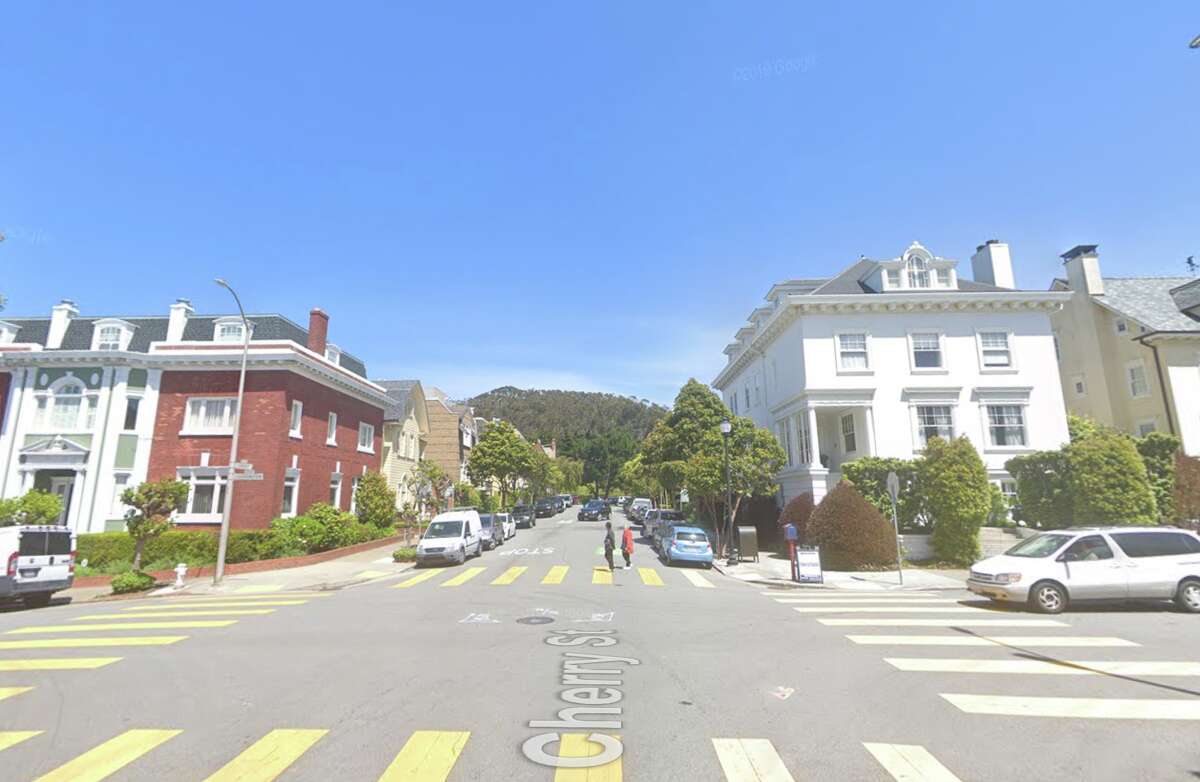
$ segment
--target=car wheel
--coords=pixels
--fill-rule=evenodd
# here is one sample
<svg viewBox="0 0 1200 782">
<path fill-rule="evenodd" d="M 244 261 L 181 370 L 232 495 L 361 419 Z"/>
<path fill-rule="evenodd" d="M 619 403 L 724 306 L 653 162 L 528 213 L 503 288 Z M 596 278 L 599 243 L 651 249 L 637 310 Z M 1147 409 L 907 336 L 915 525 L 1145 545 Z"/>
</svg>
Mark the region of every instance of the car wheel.
<svg viewBox="0 0 1200 782">
<path fill-rule="evenodd" d="M 712 569 L 713 565 L 712 562 L 704 562 L 703 565 L 704 569 L 708 570 Z"/>
<path fill-rule="evenodd" d="M 22 601 L 27 608 L 38 608 L 48 606 L 51 600 L 52 592 L 39 592 L 22 596 Z"/>
<path fill-rule="evenodd" d="M 1200 580 L 1188 579 L 1181 583 L 1177 592 L 1175 599 L 1177 606 L 1182 610 L 1189 613 L 1200 613 Z"/>
<path fill-rule="evenodd" d="M 1034 585 L 1030 592 L 1029 599 L 1031 607 L 1039 613 L 1052 614 L 1062 613 L 1066 609 L 1068 598 L 1063 587 L 1053 582 L 1043 581 Z"/>
</svg>

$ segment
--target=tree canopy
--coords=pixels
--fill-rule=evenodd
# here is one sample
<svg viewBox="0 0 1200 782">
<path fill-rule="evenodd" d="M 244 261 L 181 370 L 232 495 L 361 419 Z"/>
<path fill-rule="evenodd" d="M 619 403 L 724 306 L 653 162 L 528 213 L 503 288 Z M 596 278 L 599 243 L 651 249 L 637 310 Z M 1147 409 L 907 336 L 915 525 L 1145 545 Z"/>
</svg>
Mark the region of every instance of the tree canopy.
<svg viewBox="0 0 1200 782">
<path fill-rule="evenodd" d="M 647 434 L 656 422 L 667 414 L 666 408 L 645 400 L 603 393 L 575 391 L 522 389 L 506 386 L 478 395 L 468 401 L 477 415 L 488 419 L 499 418 L 508 421 L 529 440 L 556 441 L 561 451 L 578 458 L 583 458 L 572 441 L 606 433 L 613 430 L 625 430 L 635 440 L 639 440 Z"/>
</svg>

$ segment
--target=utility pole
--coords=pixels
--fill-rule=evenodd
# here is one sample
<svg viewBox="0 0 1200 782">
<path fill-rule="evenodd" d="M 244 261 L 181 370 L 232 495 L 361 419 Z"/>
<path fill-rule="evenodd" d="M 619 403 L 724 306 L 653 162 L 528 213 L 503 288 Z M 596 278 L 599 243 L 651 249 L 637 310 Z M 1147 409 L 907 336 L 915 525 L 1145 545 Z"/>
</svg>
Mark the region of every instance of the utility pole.
<svg viewBox="0 0 1200 782">
<path fill-rule="evenodd" d="M 250 335 L 250 327 L 239 297 L 227 281 L 219 278 L 214 281 L 231 293 L 238 308 L 243 330 L 243 341 L 237 400 L 232 422 L 233 430 L 226 487 L 225 500 L 223 506 L 218 550 L 213 582 L 214 586 L 219 585 L 224 575 L 225 564 L 236 475 L 237 453 L 239 438 L 240 419 L 244 400 L 244 391 Z"/>
</svg>

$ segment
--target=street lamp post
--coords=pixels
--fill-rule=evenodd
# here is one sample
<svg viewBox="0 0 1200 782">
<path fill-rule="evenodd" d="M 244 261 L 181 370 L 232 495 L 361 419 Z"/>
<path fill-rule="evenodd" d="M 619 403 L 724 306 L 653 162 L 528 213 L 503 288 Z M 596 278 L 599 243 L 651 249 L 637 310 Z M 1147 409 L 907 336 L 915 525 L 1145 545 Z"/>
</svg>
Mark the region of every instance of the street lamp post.
<svg viewBox="0 0 1200 782">
<path fill-rule="evenodd" d="M 233 297 L 238 308 L 243 330 L 243 342 L 237 399 L 233 417 L 233 431 L 230 451 L 228 472 L 223 507 L 218 550 L 213 582 L 214 586 L 219 585 L 224 575 L 225 563 L 228 541 L 235 480 L 239 434 L 240 417 L 243 406 L 245 381 L 250 333 L 250 328 L 238 295 L 226 280 L 219 278 L 214 282 L 229 291 Z"/>
<path fill-rule="evenodd" d="M 732 513 L 731 486 L 731 479 L 728 446 L 728 442 L 732 431 L 732 424 L 726 419 L 720 423 L 720 429 L 722 436 L 723 453 L 726 489 L 726 525 L 728 532 L 729 557 L 726 564 L 737 565 L 739 560 L 736 544 L 736 538 Z"/>
</svg>

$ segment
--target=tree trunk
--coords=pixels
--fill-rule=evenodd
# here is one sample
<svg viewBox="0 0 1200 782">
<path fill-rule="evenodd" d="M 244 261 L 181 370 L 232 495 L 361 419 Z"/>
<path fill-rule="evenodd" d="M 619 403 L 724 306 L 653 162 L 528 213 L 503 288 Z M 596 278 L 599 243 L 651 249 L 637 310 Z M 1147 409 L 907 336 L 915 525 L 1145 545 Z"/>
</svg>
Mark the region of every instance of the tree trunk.
<svg viewBox="0 0 1200 782">
<path fill-rule="evenodd" d="M 135 549 L 133 561 L 133 571 L 140 571 L 141 561 L 144 545 L 144 539 L 139 538 L 135 542 Z"/>
</svg>

